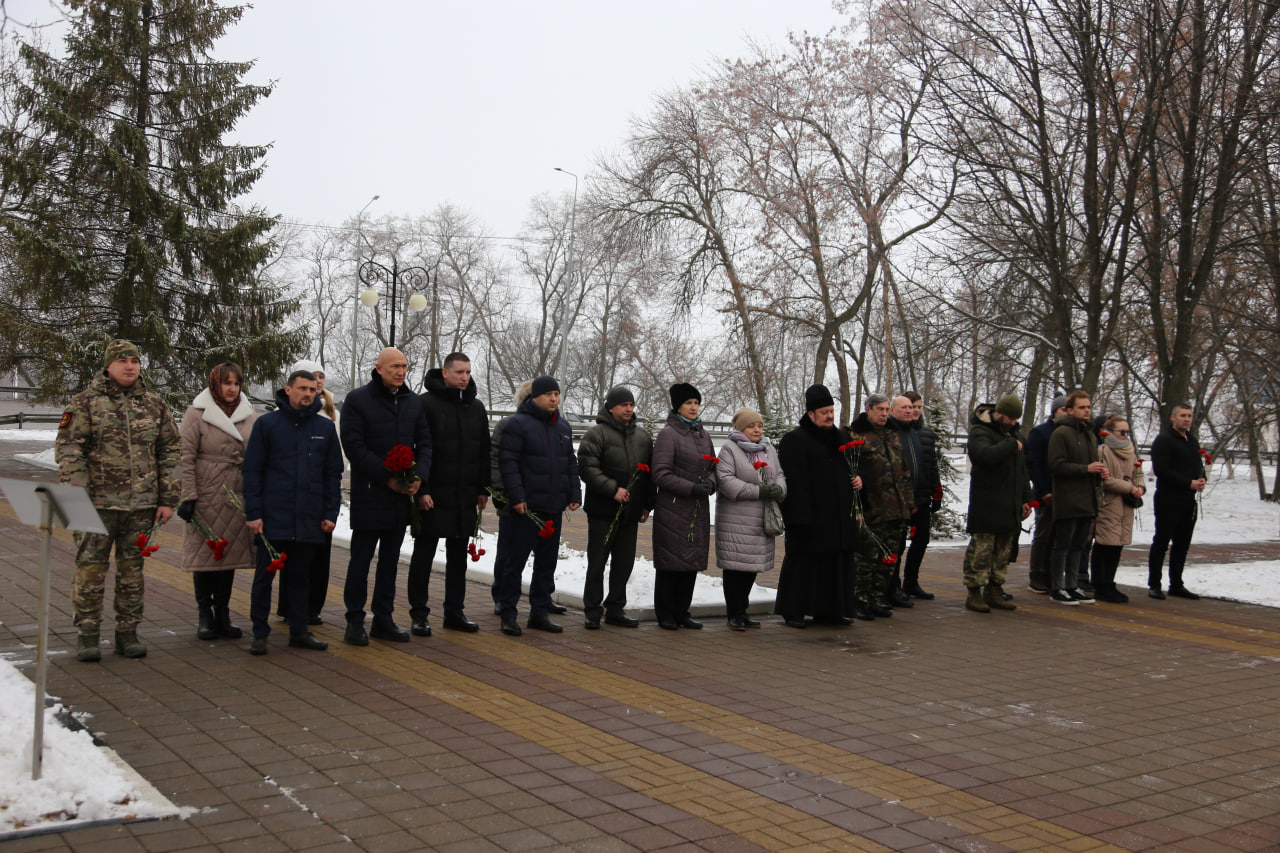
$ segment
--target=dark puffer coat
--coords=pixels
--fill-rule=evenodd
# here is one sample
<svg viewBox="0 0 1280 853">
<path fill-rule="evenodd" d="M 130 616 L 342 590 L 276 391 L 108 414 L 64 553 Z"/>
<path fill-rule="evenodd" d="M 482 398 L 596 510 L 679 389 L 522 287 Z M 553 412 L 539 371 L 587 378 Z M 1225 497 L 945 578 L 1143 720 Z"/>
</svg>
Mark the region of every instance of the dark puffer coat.
<svg viewBox="0 0 1280 853">
<path fill-rule="evenodd" d="M 341 444 L 351 464 L 351 525 L 354 530 L 393 530 L 408 525 L 411 498 L 390 489 L 388 482 L 393 476 L 385 467 L 386 454 L 396 445 L 407 445 L 414 448 L 418 476 L 429 481 L 431 465 L 431 436 L 421 399 L 404 384 L 392 393 L 375 370 L 370 382 L 348 394 L 341 411 Z"/>
<path fill-rule="evenodd" d="M 534 397 L 524 401 L 503 428 L 500 441 L 499 464 L 504 495 L 510 505 L 526 503 L 527 509 L 539 514 L 563 512 L 571 503 L 581 503 L 581 489 L 570 425 L 556 412 L 545 412 L 536 405 Z"/>
<path fill-rule="evenodd" d="M 585 511 L 588 516 L 612 519 L 619 508 L 614 496 L 619 488 L 625 488 L 640 464 L 651 465 L 653 450 L 653 439 L 638 423 L 634 415 L 626 426 L 619 424 L 603 405 L 596 419 L 597 424 L 585 434 L 578 447 L 578 459 L 580 475 L 585 485 Z M 643 511 L 653 509 L 655 490 L 651 473 L 638 472 L 624 521 L 637 524 Z"/>
<path fill-rule="evenodd" d="M 914 503 L 917 511 L 928 507 L 941 483 L 936 446 L 936 437 L 932 430 L 924 425 L 923 418 L 906 423 L 890 418 L 888 424 L 899 436 L 908 470 L 912 477 Z"/>
<path fill-rule="evenodd" d="M 655 502 L 653 544 L 655 569 L 663 571 L 705 571 L 708 563 L 711 513 L 708 497 L 694 496 L 693 485 L 700 480 L 716 485 L 715 465 L 702 458 L 716 454 L 712 441 L 703 426 L 691 427 L 672 411 L 655 441 L 653 453 L 652 474 L 658 490 Z"/>
<path fill-rule="evenodd" d="M 484 406 L 477 398 L 477 386 L 473 379 L 462 392 L 446 386 L 440 368 L 429 370 L 425 378 L 426 389 L 421 398 L 431 435 L 432 457 L 430 475 L 420 493 L 431 495 L 434 508 L 423 515 L 423 532 L 426 537 L 459 538 L 470 536 L 474 529 L 477 512 L 477 498 L 485 493 L 490 481 L 490 437 L 488 416 Z"/>
<path fill-rule="evenodd" d="M 837 448 L 851 439 L 842 428 L 820 429 L 806 415 L 802 415 L 798 428 L 787 433 L 778 444 L 779 461 L 788 479 L 788 497 L 781 506 L 786 527 L 786 546 L 789 552 L 828 553 L 855 549 L 858 542 L 858 527 L 851 511 L 853 491 L 849 466 Z"/>
<path fill-rule="evenodd" d="M 1167 424 L 1152 444 L 1151 457 L 1153 472 L 1157 478 L 1156 489 L 1162 501 L 1189 504 L 1194 503 L 1197 493 L 1191 487 L 1191 481 L 1206 477 L 1205 467 L 1196 436 L 1190 432 L 1184 436 Z"/>
<path fill-rule="evenodd" d="M 327 540 L 320 526 L 324 520 L 336 522 L 341 499 L 342 453 L 334 423 L 316 414 L 322 407 L 318 397 L 305 412 L 292 408 L 282 390 L 276 393 L 277 410 L 255 419 L 246 448 L 242 465 L 245 513 L 247 520 L 264 520 L 263 536 L 274 542 L 292 541 L 321 544 Z"/>
<path fill-rule="evenodd" d="M 1087 471 L 1089 463 L 1100 461 L 1096 436 L 1091 422 L 1083 422 L 1068 414 L 1054 418 L 1055 428 L 1049 439 L 1047 462 L 1053 481 L 1053 511 L 1055 522 L 1073 518 L 1091 518 L 1096 516 L 1101 503 L 1101 476 Z"/>
<path fill-rule="evenodd" d="M 1022 522 L 1022 507 L 1033 500 L 1025 453 L 1017 447 L 1021 437 L 1016 427 L 1009 430 L 994 421 L 994 405 L 984 403 L 976 409 L 969 421 L 967 452 L 972 464 L 970 479 L 969 507 L 966 531 L 972 534 L 1010 533 L 1019 529 Z"/>
<path fill-rule="evenodd" d="M 864 412 L 854 421 L 851 431 L 855 438 L 861 438 L 865 443 L 859 451 L 859 475 L 863 479 L 862 504 L 865 519 L 868 524 L 877 525 L 907 520 L 914 512 L 914 488 L 897 431 L 887 424 L 880 428 L 875 427 Z"/>
</svg>

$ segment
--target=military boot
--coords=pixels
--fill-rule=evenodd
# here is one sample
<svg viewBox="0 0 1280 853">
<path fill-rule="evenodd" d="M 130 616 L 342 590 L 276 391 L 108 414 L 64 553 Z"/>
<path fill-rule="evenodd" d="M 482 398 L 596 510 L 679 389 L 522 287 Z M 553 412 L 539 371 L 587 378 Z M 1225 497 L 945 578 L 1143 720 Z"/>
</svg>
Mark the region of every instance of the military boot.
<svg viewBox="0 0 1280 853">
<path fill-rule="evenodd" d="M 1011 602 L 1004 599 L 1002 586 L 998 584 L 988 584 L 985 588 L 983 601 L 992 608 L 1009 611 L 1016 610 L 1016 605 Z"/>
<path fill-rule="evenodd" d="M 977 612 L 986 613 L 990 612 L 990 608 L 984 600 L 981 587 L 967 587 L 968 593 L 965 603 L 965 608 Z"/>
<path fill-rule="evenodd" d="M 97 662 L 101 660 L 101 652 L 99 646 L 99 632 L 97 628 L 91 629 L 81 629 L 77 641 L 77 660 L 83 662 Z"/>
<path fill-rule="evenodd" d="M 129 658 L 141 658 L 146 656 L 148 650 L 139 640 L 135 631 L 125 631 L 117 630 L 115 634 L 115 652 Z"/>
</svg>

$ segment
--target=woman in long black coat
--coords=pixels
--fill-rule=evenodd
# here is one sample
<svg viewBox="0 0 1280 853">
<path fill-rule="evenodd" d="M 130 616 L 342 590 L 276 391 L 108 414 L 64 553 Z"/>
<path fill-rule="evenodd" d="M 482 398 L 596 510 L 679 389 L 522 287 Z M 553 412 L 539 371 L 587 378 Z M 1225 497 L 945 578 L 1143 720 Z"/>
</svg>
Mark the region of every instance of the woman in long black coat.
<svg viewBox="0 0 1280 853">
<path fill-rule="evenodd" d="M 651 474 L 658 490 L 655 502 L 653 537 L 655 570 L 654 607 L 660 628 L 675 630 L 680 627 L 700 629 L 703 625 L 691 618 L 690 609 L 697 574 L 707 569 L 710 540 L 710 496 L 716 488 L 714 445 L 699 419 L 701 394 L 692 384 L 678 383 L 670 388 L 672 411 L 654 443 Z"/>
</svg>

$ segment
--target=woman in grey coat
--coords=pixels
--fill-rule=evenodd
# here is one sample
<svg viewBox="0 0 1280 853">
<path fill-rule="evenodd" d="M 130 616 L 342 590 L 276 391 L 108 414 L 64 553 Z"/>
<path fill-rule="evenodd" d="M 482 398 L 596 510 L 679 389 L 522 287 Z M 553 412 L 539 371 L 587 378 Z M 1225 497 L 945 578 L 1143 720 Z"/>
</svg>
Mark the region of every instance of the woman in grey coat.
<svg viewBox="0 0 1280 853">
<path fill-rule="evenodd" d="M 735 430 L 721 449 L 717 466 L 716 559 L 721 572 L 729 627 L 736 631 L 759 627 L 761 623 L 746 616 L 749 597 L 756 574 L 773 568 L 775 557 L 775 536 L 765 531 L 766 520 L 781 517 L 778 505 L 786 496 L 786 481 L 774 447 L 765 436 L 762 416 L 750 408 L 742 408 L 735 413 L 732 423 Z"/>
<path fill-rule="evenodd" d="M 672 411 L 655 441 L 651 473 L 658 490 L 654 511 L 653 546 L 655 571 L 654 607 L 660 628 L 671 630 L 679 628 L 700 629 L 702 624 L 692 619 L 689 611 L 697 575 L 707 568 L 710 537 L 710 497 L 716 489 L 716 459 L 713 445 L 699 418 L 701 395 L 692 384 L 678 383 L 670 388 Z"/>
</svg>

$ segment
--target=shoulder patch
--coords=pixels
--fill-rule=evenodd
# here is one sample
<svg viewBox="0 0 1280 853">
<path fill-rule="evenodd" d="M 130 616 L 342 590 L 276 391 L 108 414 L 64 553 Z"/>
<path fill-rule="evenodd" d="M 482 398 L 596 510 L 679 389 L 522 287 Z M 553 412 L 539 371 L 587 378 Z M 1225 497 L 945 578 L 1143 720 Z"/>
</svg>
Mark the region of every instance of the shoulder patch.
<svg viewBox="0 0 1280 853">
<path fill-rule="evenodd" d="M 72 415 L 70 411 L 64 411 L 64 412 L 59 423 L 59 429 L 64 429 L 68 427 L 72 420 Z"/>
</svg>

